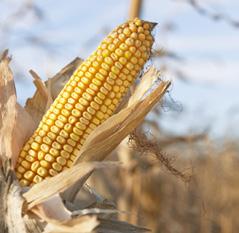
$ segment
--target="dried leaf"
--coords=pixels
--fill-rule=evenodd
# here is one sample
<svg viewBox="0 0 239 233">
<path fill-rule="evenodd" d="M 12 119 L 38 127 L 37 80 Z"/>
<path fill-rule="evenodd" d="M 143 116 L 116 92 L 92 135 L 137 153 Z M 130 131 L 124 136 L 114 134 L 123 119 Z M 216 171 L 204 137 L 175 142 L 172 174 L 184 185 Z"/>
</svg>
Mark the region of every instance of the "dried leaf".
<svg viewBox="0 0 239 233">
<path fill-rule="evenodd" d="M 0 61 L 0 156 L 4 155 L 10 158 L 14 152 L 13 151 L 13 130 L 15 126 L 16 122 L 16 92 L 14 83 L 13 79 L 13 75 L 9 67 L 10 59 L 7 54 L 7 51 L 5 51 L 2 56 L 1 60 Z"/>
<path fill-rule="evenodd" d="M 133 94 L 130 98 L 128 102 L 128 106 L 130 106 L 137 102 L 138 101 L 150 90 L 152 86 L 158 78 L 159 76 L 159 71 L 153 67 L 150 67 L 148 71 L 145 73 L 140 81 L 140 82 L 136 87 L 136 88 L 133 93 Z"/>
<path fill-rule="evenodd" d="M 49 102 L 52 102 L 52 98 L 50 94 L 45 85 L 39 76 L 32 70 L 30 72 L 34 79 L 34 81 L 33 81 L 37 89 L 33 97 L 27 100 L 25 107 L 26 111 L 31 115 L 32 119 L 34 119 L 35 123 L 35 128 L 36 128 L 45 112 L 46 112 L 47 108 Z"/>
<path fill-rule="evenodd" d="M 44 233 L 97 233 L 140 233 L 148 231 L 148 229 L 137 226 L 132 225 L 125 222 L 114 220 L 101 218 L 97 218 L 97 216 L 92 215 L 90 216 L 82 216 L 74 218 L 68 221 L 62 222 L 51 222 L 47 225 L 45 230 Z"/>
<path fill-rule="evenodd" d="M 141 100 L 140 95 L 136 92 L 137 97 L 133 96 L 130 103 L 128 107 L 122 110 L 108 119 L 91 133 L 81 150 L 76 163 L 87 161 L 100 161 L 104 159 L 111 151 L 117 147 L 123 139 L 139 125 L 140 125 L 146 115 L 161 98 L 163 96 L 170 84 L 170 82 L 164 82 L 162 81 L 157 88 L 151 92 L 148 96 Z M 148 78 L 154 78 L 149 76 L 148 76 Z M 142 94 L 146 94 L 143 91 Z"/>
<path fill-rule="evenodd" d="M 71 219 L 71 212 L 68 210 L 66 208 L 62 201 L 62 200 L 59 194 L 56 194 L 56 195 L 50 198 L 44 202 L 40 204 L 37 205 L 30 210 L 42 219 L 42 220 L 49 221 L 49 219 L 54 220 L 59 220 L 64 221 L 62 220 L 67 220 Z"/>
<path fill-rule="evenodd" d="M 96 216 L 83 216 L 81 217 L 75 218 L 68 221 L 63 222 L 55 221 L 50 221 L 46 227 L 44 233 L 88 233 L 93 232 L 94 229 L 99 225 L 99 221 L 98 221 Z"/>
<path fill-rule="evenodd" d="M 11 158 L 12 162 L 12 166 L 15 167 L 17 160 L 19 154 L 21 149 L 25 143 L 28 138 L 32 135 L 35 128 L 35 124 L 33 119 L 31 117 L 21 105 L 17 104 L 16 107 L 17 112 L 16 115 L 16 124 L 13 130 L 14 139 L 12 143 L 13 143 L 13 153 Z"/>
<path fill-rule="evenodd" d="M 78 164 L 68 169 L 53 177 L 45 179 L 45 180 L 39 183 L 34 185 L 30 190 L 23 194 L 23 196 L 28 204 L 29 209 L 36 205 L 41 203 L 58 193 L 62 192 L 71 186 L 76 182 L 79 180 L 82 180 L 81 186 L 83 185 L 85 181 L 93 171 L 94 169 L 105 168 L 109 168 L 109 166 L 117 165 L 120 163 L 110 162 L 103 162 L 99 163 L 95 162 L 90 162 L 92 163 L 84 163 Z"/>
</svg>

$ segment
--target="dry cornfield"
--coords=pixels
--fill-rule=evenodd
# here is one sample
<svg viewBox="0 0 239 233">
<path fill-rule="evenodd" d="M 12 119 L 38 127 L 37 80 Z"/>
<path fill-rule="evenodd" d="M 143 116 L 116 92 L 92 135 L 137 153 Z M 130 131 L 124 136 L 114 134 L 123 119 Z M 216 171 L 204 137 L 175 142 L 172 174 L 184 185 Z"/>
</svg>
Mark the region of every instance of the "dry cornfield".
<svg viewBox="0 0 239 233">
<path fill-rule="evenodd" d="M 237 144 L 229 144 L 220 148 L 209 140 L 206 134 L 181 137 L 172 137 L 164 138 L 156 123 L 145 118 L 148 113 L 154 111 L 156 106 L 168 89 L 170 82 L 160 80 L 160 73 L 152 67 L 145 71 L 143 65 L 150 55 L 152 40 L 149 34 L 150 25 L 143 27 L 138 21 L 139 32 L 132 24 L 128 31 L 127 23 L 113 33 L 113 38 L 105 41 L 89 59 L 84 62 L 80 58 L 76 58 L 51 78 L 44 82 L 34 71 L 30 71 L 36 88 L 34 95 L 28 99 L 24 108 L 17 101 L 13 74 L 9 66 L 11 59 L 6 51 L 1 55 L 0 72 L 0 155 L 1 160 L 0 181 L 0 232 L 133 232 L 145 232 L 149 229 L 156 233 L 228 233 L 239 232 L 237 217 L 239 206 L 239 191 L 237 166 L 239 162 Z M 144 129 L 150 125 L 154 134 L 148 136 Z M 130 31 L 133 40 L 127 40 Z M 137 76 L 142 77 L 132 84 Z M 108 70 L 115 71 L 109 74 Z M 80 104 L 74 102 L 76 99 Z M 82 115 L 84 119 L 79 120 Z"/>
<path fill-rule="evenodd" d="M 28 100 L 24 108 L 17 103 L 13 75 L 9 67 L 10 59 L 6 50 L 2 55 L 0 65 L 1 123 L 0 127 L 1 145 L 0 153 L 1 157 L 1 220 L 0 229 L 4 232 L 143 232 L 147 229 L 116 220 L 110 217 L 121 212 L 93 190 L 94 189 L 85 183 L 95 170 L 119 167 L 125 165 L 118 162 L 101 162 L 109 153 L 115 149 L 126 136 L 142 123 L 145 116 L 161 98 L 171 83 L 164 81 L 158 82 L 159 73 L 154 67 L 147 70 L 138 84 L 134 86 L 130 94 L 128 90 L 142 70 L 145 63 L 150 56 L 153 39 L 151 32 L 155 24 L 135 18 L 121 25 L 106 37 L 96 51 L 87 59 L 83 62 L 78 58 L 65 67 L 54 77 L 43 83 L 35 72 L 31 70 L 37 90 L 33 97 Z M 93 195 L 94 202 L 86 206 L 86 200 L 78 200 L 77 195 L 80 190 L 85 190 L 88 196 Z"/>
</svg>

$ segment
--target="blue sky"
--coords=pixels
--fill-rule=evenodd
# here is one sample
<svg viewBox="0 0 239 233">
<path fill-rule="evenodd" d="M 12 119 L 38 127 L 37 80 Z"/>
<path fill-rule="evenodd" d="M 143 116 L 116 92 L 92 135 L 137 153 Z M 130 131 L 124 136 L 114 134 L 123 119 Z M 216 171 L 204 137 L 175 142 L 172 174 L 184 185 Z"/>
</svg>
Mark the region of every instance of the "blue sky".
<svg viewBox="0 0 239 233">
<path fill-rule="evenodd" d="M 165 72 L 162 77 L 174 81 L 170 93 L 171 97 L 182 106 L 182 112 L 165 111 L 161 121 L 162 125 L 169 130 L 178 133 L 182 133 L 190 131 L 201 131 L 210 125 L 212 134 L 217 136 L 226 133 L 231 135 L 238 134 L 239 112 L 239 42 L 239 30 L 232 27 L 224 22 L 214 22 L 209 19 L 198 14 L 183 0 L 144 0 L 142 19 L 160 23 L 155 32 L 155 47 L 175 51 L 184 61 L 175 61 L 167 59 L 158 60 L 153 62 L 157 67 L 167 64 L 174 70 L 178 70 L 186 75 L 189 81 L 185 82 L 177 79 L 174 72 Z M 85 58 L 92 52 L 105 35 L 105 31 L 109 31 L 127 19 L 129 0 L 71 0 L 67 1 L 59 0 L 37 0 L 36 4 L 44 13 L 44 19 L 39 21 L 30 13 L 18 19 L 8 34 L 8 40 L 4 41 L 0 31 L 1 46 L 9 48 L 13 58 L 13 72 L 20 68 L 23 73 L 19 78 L 17 84 L 18 97 L 21 104 L 35 90 L 31 82 L 31 78 L 27 71 L 32 68 L 45 79 L 55 73 L 64 65 L 77 56 Z M 239 9 L 239 0 L 200 0 L 199 2 L 211 12 L 219 13 L 223 12 L 235 19 L 239 19 L 238 13 Z M 26 1 L 4 0 L 0 2 L 0 26 L 17 7 Z M 46 41 L 49 46 L 47 50 L 29 44 L 26 39 L 26 35 L 41 37 Z M 175 25 L 175 30 L 167 32 L 164 28 L 169 23 Z"/>
</svg>

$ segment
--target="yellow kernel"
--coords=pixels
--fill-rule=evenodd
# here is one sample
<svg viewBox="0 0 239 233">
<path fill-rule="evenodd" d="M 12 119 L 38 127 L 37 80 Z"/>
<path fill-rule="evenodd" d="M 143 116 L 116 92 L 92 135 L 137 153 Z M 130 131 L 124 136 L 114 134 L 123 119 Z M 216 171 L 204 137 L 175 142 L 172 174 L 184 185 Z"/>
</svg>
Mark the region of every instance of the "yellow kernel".
<svg viewBox="0 0 239 233">
<path fill-rule="evenodd" d="M 111 104 L 111 99 L 106 99 L 104 103 L 107 107 L 108 106 Z"/>
<path fill-rule="evenodd" d="M 89 126 L 90 129 L 94 130 L 97 126 L 95 124 L 91 123 Z"/>
<path fill-rule="evenodd" d="M 104 100 L 105 99 L 105 95 L 102 93 L 100 91 L 97 95 L 100 99 Z"/>
<path fill-rule="evenodd" d="M 86 81 L 82 83 L 88 84 L 90 81 L 92 77 L 92 73 L 91 73 L 87 71 L 85 74 L 85 76 L 86 78 L 83 77 L 83 79 L 87 79 L 87 81 L 85 80 Z"/>
<path fill-rule="evenodd" d="M 110 71 L 109 76 L 106 81 L 111 85 L 115 84 L 114 83 L 114 81 L 117 77 L 117 75 L 115 73 L 111 72 Z"/>
<path fill-rule="evenodd" d="M 29 155 L 28 155 L 24 158 L 29 162 L 34 162 L 35 159 L 33 159 L 35 158 Z"/>
<path fill-rule="evenodd" d="M 67 166 L 70 167 L 73 165 L 73 162 L 70 160 L 67 161 Z"/>
<path fill-rule="evenodd" d="M 67 144 L 66 143 L 63 147 L 64 150 L 70 153 L 73 151 L 73 147 Z"/>
<path fill-rule="evenodd" d="M 72 127 L 72 124 L 68 123 L 67 122 L 64 126 L 64 130 L 68 131 L 67 132 L 71 131 Z"/>
<path fill-rule="evenodd" d="M 143 27 L 138 27 L 137 31 L 140 33 L 144 32 L 144 31 Z"/>
<path fill-rule="evenodd" d="M 73 88 L 72 86 L 68 85 L 66 87 L 66 91 L 71 92 L 72 92 Z M 80 72 L 81 72 L 81 71 L 80 70 Z M 79 75 L 78 74 L 78 76 L 79 76 Z"/>
<path fill-rule="evenodd" d="M 46 177 L 48 173 L 46 168 L 42 167 L 39 167 L 37 170 L 37 174 L 41 176 L 42 177 Z"/>
<path fill-rule="evenodd" d="M 53 142 L 52 145 L 53 148 L 57 150 L 60 150 L 61 148 L 61 144 L 60 144 L 57 142 Z"/>
<path fill-rule="evenodd" d="M 128 62 L 126 65 L 126 66 L 129 70 L 133 70 L 134 69 L 134 65 L 132 63 Z"/>
<path fill-rule="evenodd" d="M 34 183 L 40 183 L 43 179 L 41 176 L 37 175 L 36 174 L 33 180 Z"/>
<path fill-rule="evenodd" d="M 78 120 L 83 124 L 88 125 L 89 124 L 89 120 L 88 120 L 83 117 L 82 117 Z"/>
<path fill-rule="evenodd" d="M 105 57 L 109 56 L 109 51 L 106 49 L 105 48 L 102 52 L 102 56 Z"/>
<path fill-rule="evenodd" d="M 64 165 L 66 164 L 66 159 L 62 157 L 59 157 L 56 159 L 57 163 L 58 163 L 63 166 Z"/>
<path fill-rule="evenodd" d="M 125 28 L 123 31 L 123 33 L 127 36 L 128 36 L 132 33 L 131 32 L 129 28 Z"/>
<path fill-rule="evenodd" d="M 137 39 L 137 34 L 138 33 L 134 32 L 132 33 L 131 33 L 130 37 L 134 39 Z"/>
<path fill-rule="evenodd" d="M 77 142 L 78 140 L 79 142 L 80 138 L 77 134 L 73 133 L 71 133 L 70 136 L 71 139 Z"/>
<path fill-rule="evenodd" d="M 49 146 L 45 144 L 42 144 L 40 147 L 42 151 L 47 153 L 49 150 Z"/>
<path fill-rule="evenodd" d="M 110 109 L 108 110 L 114 111 L 116 107 L 114 106 L 116 105 L 112 104 L 108 107 Z M 108 114 L 108 111 L 107 112 Z"/>
<path fill-rule="evenodd" d="M 100 93 L 101 92 L 105 95 L 109 94 L 108 93 L 108 91 L 103 85 L 100 89 Z"/>
<path fill-rule="evenodd" d="M 57 171 L 59 172 L 62 171 L 62 166 L 59 164 L 55 162 L 52 164 L 52 168 Z"/>
<path fill-rule="evenodd" d="M 76 117 L 72 116 L 71 115 L 68 119 L 68 121 L 70 124 L 74 124 L 77 120 Z"/>
<path fill-rule="evenodd" d="M 24 187 L 29 185 L 30 183 L 31 182 L 24 179 L 21 179 L 19 182 L 20 186 Z"/>
<path fill-rule="evenodd" d="M 31 168 L 32 171 L 36 172 L 36 171 L 39 167 L 40 166 L 40 162 L 38 161 L 36 161 L 32 163 Z"/>
<path fill-rule="evenodd" d="M 68 134 L 65 130 L 61 130 L 60 132 L 60 136 L 65 137 L 63 138 L 68 138 Z"/>
<path fill-rule="evenodd" d="M 81 116 L 81 112 L 79 110 L 75 109 L 72 110 L 72 115 L 76 117 L 77 117 Z"/>
<path fill-rule="evenodd" d="M 59 151 L 54 148 L 51 148 L 49 151 L 50 154 L 55 157 L 59 155 Z"/>
<path fill-rule="evenodd" d="M 95 102 L 100 105 L 103 103 L 101 99 L 97 96 L 94 97 L 94 102 Z"/>
<path fill-rule="evenodd" d="M 109 91 L 111 91 L 112 88 L 111 85 L 106 82 L 105 82 L 103 86 Z"/>
<path fill-rule="evenodd" d="M 43 142 L 49 145 L 53 142 L 52 141 L 49 137 L 45 136 L 44 138 L 43 136 Z"/>
<path fill-rule="evenodd" d="M 50 163 L 44 160 L 41 160 L 40 163 L 41 166 L 48 169 L 50 168 Z"/>
<path fill-rule="evenodd" d="M 127 63 L 127 59 L 125 57 L 121 57 L 120 56 L 119 61 L 122 65 L 125 65 Z"/>
<path fill-rule="evenodd" d="M 139 49 L 141 52 L 145 52 L 147 49 L 144 45 L 139 48 Z"/>
<path fill-rule="evenodd" d="M 124 86 L 127 87 L 131 84 L 126 80 L 124 82 Z"/>
<path fill-rule="evenodd" d="M 74 104 L 75 102 L 76 101 L 72 98 L 69 98 L 68 101 L 69 104 Z"/>
<path fill-rule="evenodd" d="M 92 81 L 92 83 L 96 85 L 96 86 L 100 86 L 101 84 L 101 83 L 98 79 L 94 78 Z"/>
<path fill-rule="evenodd" d="M 103 113 L 100 111 L 99 110 L 96 114 L 96 117 L 101 120 L 104 119 L 104 113 Z"/>
<path fill-rule="evenodd" d="M 66 103 L 66 98 L 61 97 L 61 98 L 58 99 L 59 103 L 64 104 Z M 66 93 L 67 93 L 67 92 L 66 91 Z"/>
<path fill-rule="evenodd" d="M 112 58 L 108 57 L 107 57 L 104 59 L 107 64 L 112 65 L 113 63 L 113 62 Z"/>
<path fill-rule="evenodd" d="M 43 123 L 42 128 L 45 132 L 45 135 L 48 130 L 49 132 L 49 126 L 46 124 L 44 124 Z"/>
<path fill-rule="evenodd" d="M 78 129 L 83 130 L 85 130 L 86 129 L 86 125 L 80 122 L 77 122 L 75 125 Z"/>
<path fill-rule="evenodd" d="M 60 120 L 56 120 L 55 123 L 56 126 L 60 128 L 63 128 L 64 126 L 64 125 Z"/>
<path fill-rule="evenodd" d="M 71 104 L 67 103 L 64 105 L 65 109 L 69 110 L 73 109 L 73 106 Z"/>
<path fill-rule="evenodd" d="M 142 33 L 141 32 L 138 36 L 138 38 L 142 41 L 144 41 L 146 38 L 144 34 Z"/>
<path fill-rule="evenodd" d="M 82 91 L 79 87 L 75 87 L 74 90 L 75 93 L 80 94 L 82 93 Z M 74 99 L 73 95 L 72 96 Z M 73 94 L 73 93 L 72 92 L 72 94 Z"/>
<path fill-rule="evenodd" d="M 58 117 L 58 121 L 59 119 L 62 123 L 66 123 L 67 122 L 67 118 L 65 116 L 61 115 L 59 115 Z"/>
<path fill-rule="evenodd" d="M 127 89 L 123 86 L 121 86 L 120 89 L 120 93 L 124 93 L 126 90 Z"/>
<path fill-rule="evenodd" d="M 57 105 L 56 103 L 56 108 L 61 109 L 62 109 L 63 105 L 63 104 L 58 103 Z M 56 112 L 56 114 L 57 114 L 57 113 Z"/>
<path fill-rule="evenodd" d="M 118 92 L 119 90 L 119 86 L 114 86 L 113 88 L 114 92 Z"/>
<path fill-rule="evenodd" d="M 26 170 L 23 166 L 19 165 L 18 164 L 17 170 L 18 172 L 23 174 Z"/>
<path fill-rule="evenodd" d="M 44 157 L 45 153 L 43 151 L 39 151 L 37 156 L 38 160 L 42 160 Z"/>
<path fill-rule="evenodd" d="M 34 157 L 36 154 L 37 153 L 33 150 L 31 148 L 28 152 L 28 154 Z"/>
<path fill-rule="evenodd" d="M 48 132 L 47 135 L 51 140 L 53 140 L 57 137 L 56 136 L 54 133 L 50 132 Z"/>
<path fill-rule="evenodd" d="M 55 120 L 56 119 L 56 115 L 52 113 L 50 115 L 49 113 L 49 117 L 51 120 Z"/>
<path fill-rule="evenodd" d="M 134 45 L 134 39 L 130 38 L 127 38 L 125 42 L 126 44 L 126 45 L 130 46 Z"/>
<path fill-rule="evenodd" d="M 125 58 L 129 59 L 132 55 L 133 54 L 129 51 L 126 51 L 124 55 L 125 57 Z"/>
<path fill-rule="evenodd" d="M 63 150 L 60 152 L 60 153 L 62 157 L 68 159 L 70 157 L 70 153 Z"/>
<path fill-rule="evenodd" d="M 42 141 L 42 137 L 40 137 L 39 135 L 35 137 L 35 141 L 38 143 L 41 143 Z"/>
<path fill-rule="evenodd" d="M 118 60 L 118 56 L 114 53 L 113 53 L 110 55 L 113 60 L 116 61 Z"/>
<path fill-rule="evenodd" d="M 113 66 L 111 69 L 112 72 L 117 75 L 121 72 L 120 71 L 116 66 Z"/>
<path fill-rule="evenodd" d="M 92 121 L 94 124 L 99 125 L 100 124 L 100 120 L 97 118 L 93 118 Z"/>
<path fill-rule="evenodd" d="M 59 128 L 53 125 L 51 128 L 51 132 L 56 133 L 56 134 L 61 130 Z"/>
<path fill-rule="evenodd" d="M 104 105 L 102 105 L 100 110 L 104 113 L 107 111 L 107 107 Z"/>
<path fill-rule="evenodd" d="M 61 136 L 57 136 L 56 141 L 60 143 L 60 144 L 64 144 L 66 142 L 65 138 L 64 138 Z"/>
<path fill-rule="evenodd" d="M 118 103 L 118 99 L 113 99 L 112 103 L 115 105 L 119 104 Z"/>
<path fill-rule="evenodd" d="M 99 64 L 99 62 L 95 61 L 92 63 L 93 67 L 98 68 Z"/>
<path fill-rule="evenodd" d="M 104 76 L 101 74 L 104 73 L 106 73 L 107 76 L 107 72 L 103 69 L 100 69 L 99 72 L 103 72 L 101 73 L 96 73 L 95 77 L 99 80 L 102 81 L 104 81 Z"/>
<path fill-rule="evenodd" d="M 124 34 L 119 34 L 118 38 L 122 41 L 124 41 L 125 37 L 126 38 Z"/>
<path fill-rule="evenodd" d="M 132 57 L 131 60 L 131 61 L 133 64 L 137 64 L 138 60 L 136 57 Z"/>
<path fill-rule="evenodd" d="M 51 163 L 56 159 L 51 155 L 50 154 L 46 154 L 44 158 L 45 158 L 45 160 Z"/>
<path fill-rule="evenodd" d="M 77 135 L 81 136 L 83 133 L 83 131 L 78 129 L 79 128 L 74 127 L 73 130 L 73 132 Z M 71 134 L 70 133 L 70 135 L 71 135 Z"/>
<path fill-rule="evenodd" d="M 28 180 L 32 180 L 35 174 L 31 171 L 27 171 L 24 175 L 24 179 L 25 178 Z"/>
<path fill-rule="evenodd" d="M 126 51 L 128 50 L 128 46 L 127 45 L 123 43 L 123 44 L 120 45 L 120 49 L 121 49 L 125 51 Z"/>
<path fill-rule="evenodd" d="M 67 140 L 67 142 L 68 144 L 73 147 L 76 146 L 76 142 L 70 138 Z"/>
<path fill-rule="evenodd" d="M 84 112 L 83 115 L 84 118 L 88 120 L 91 120 L 92 116 L 87 112 Z"/>
<path fill-rule="evenodd" d="M 49 172 L 50 176 L 54 176 L 58 174 L 58 172 L 53 169 L 49 169 Z"/>
<path fill-rule="evenodd" d="M 88 107 L 87 110 L 88 113 L 89 111 L 89 114 L 94 115 L 96 111 L 94 111 L 96 110 L 91 107 Z"/>
<path fill-rule="evenodd" d="M 104 71 L 103 72 L 106 72 L 106 75 L 107 75 L 107 72 L 105 71 L 109 71 L 110 70 L 110 66 L 108 64 L 104 63 L 102 63 L 101 66 L 102 67 Z M 103 75 L 104 75 L 104 74 L 103 73 Z"/>
<path fill-rule="evenodd" d="M 116 82 L 117 85 L 120 86 L 124 83 L 123 82 L 121 79 L 117 79 Z"/>
<path fill-rule="evenodd" d="M 136 40 L 135 43 L 135 45 L 138 49 L 142 44 L 142 42 L 140 40 Z"/>
<path fill-rule="evenodd" d="M 94 110 L 98 110 L 99 108 L 99 104 L 93 101 L 93 102 L 90 103 L 90 105 Z"/>
</svg>

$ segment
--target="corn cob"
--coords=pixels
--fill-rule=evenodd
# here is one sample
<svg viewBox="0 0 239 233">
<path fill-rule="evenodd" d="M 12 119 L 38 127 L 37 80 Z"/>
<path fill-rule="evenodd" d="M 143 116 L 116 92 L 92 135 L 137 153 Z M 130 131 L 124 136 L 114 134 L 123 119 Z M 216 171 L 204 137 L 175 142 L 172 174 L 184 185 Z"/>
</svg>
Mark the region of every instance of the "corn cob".
<svg viewBox="0 0 239 233">
<path fill-rule="evenodd" d="M 119 26 L 106 37 L 99 46 L 79 67 L 74 73 L 44 116 L 34 134 L 27 142 L 20 153 L 16 168 L 16 173 L 21 186 L 29 186 L 42 181 L 45 177 L 53 176 L 65 169 L 71 167 L 81 147 L 92 130 L 113 114 L 119 102 L 134 81 L 150 55 L 153 39 L 151 32 L 155 24 L 144 21 L 137 18 Z"/>
</svg>

